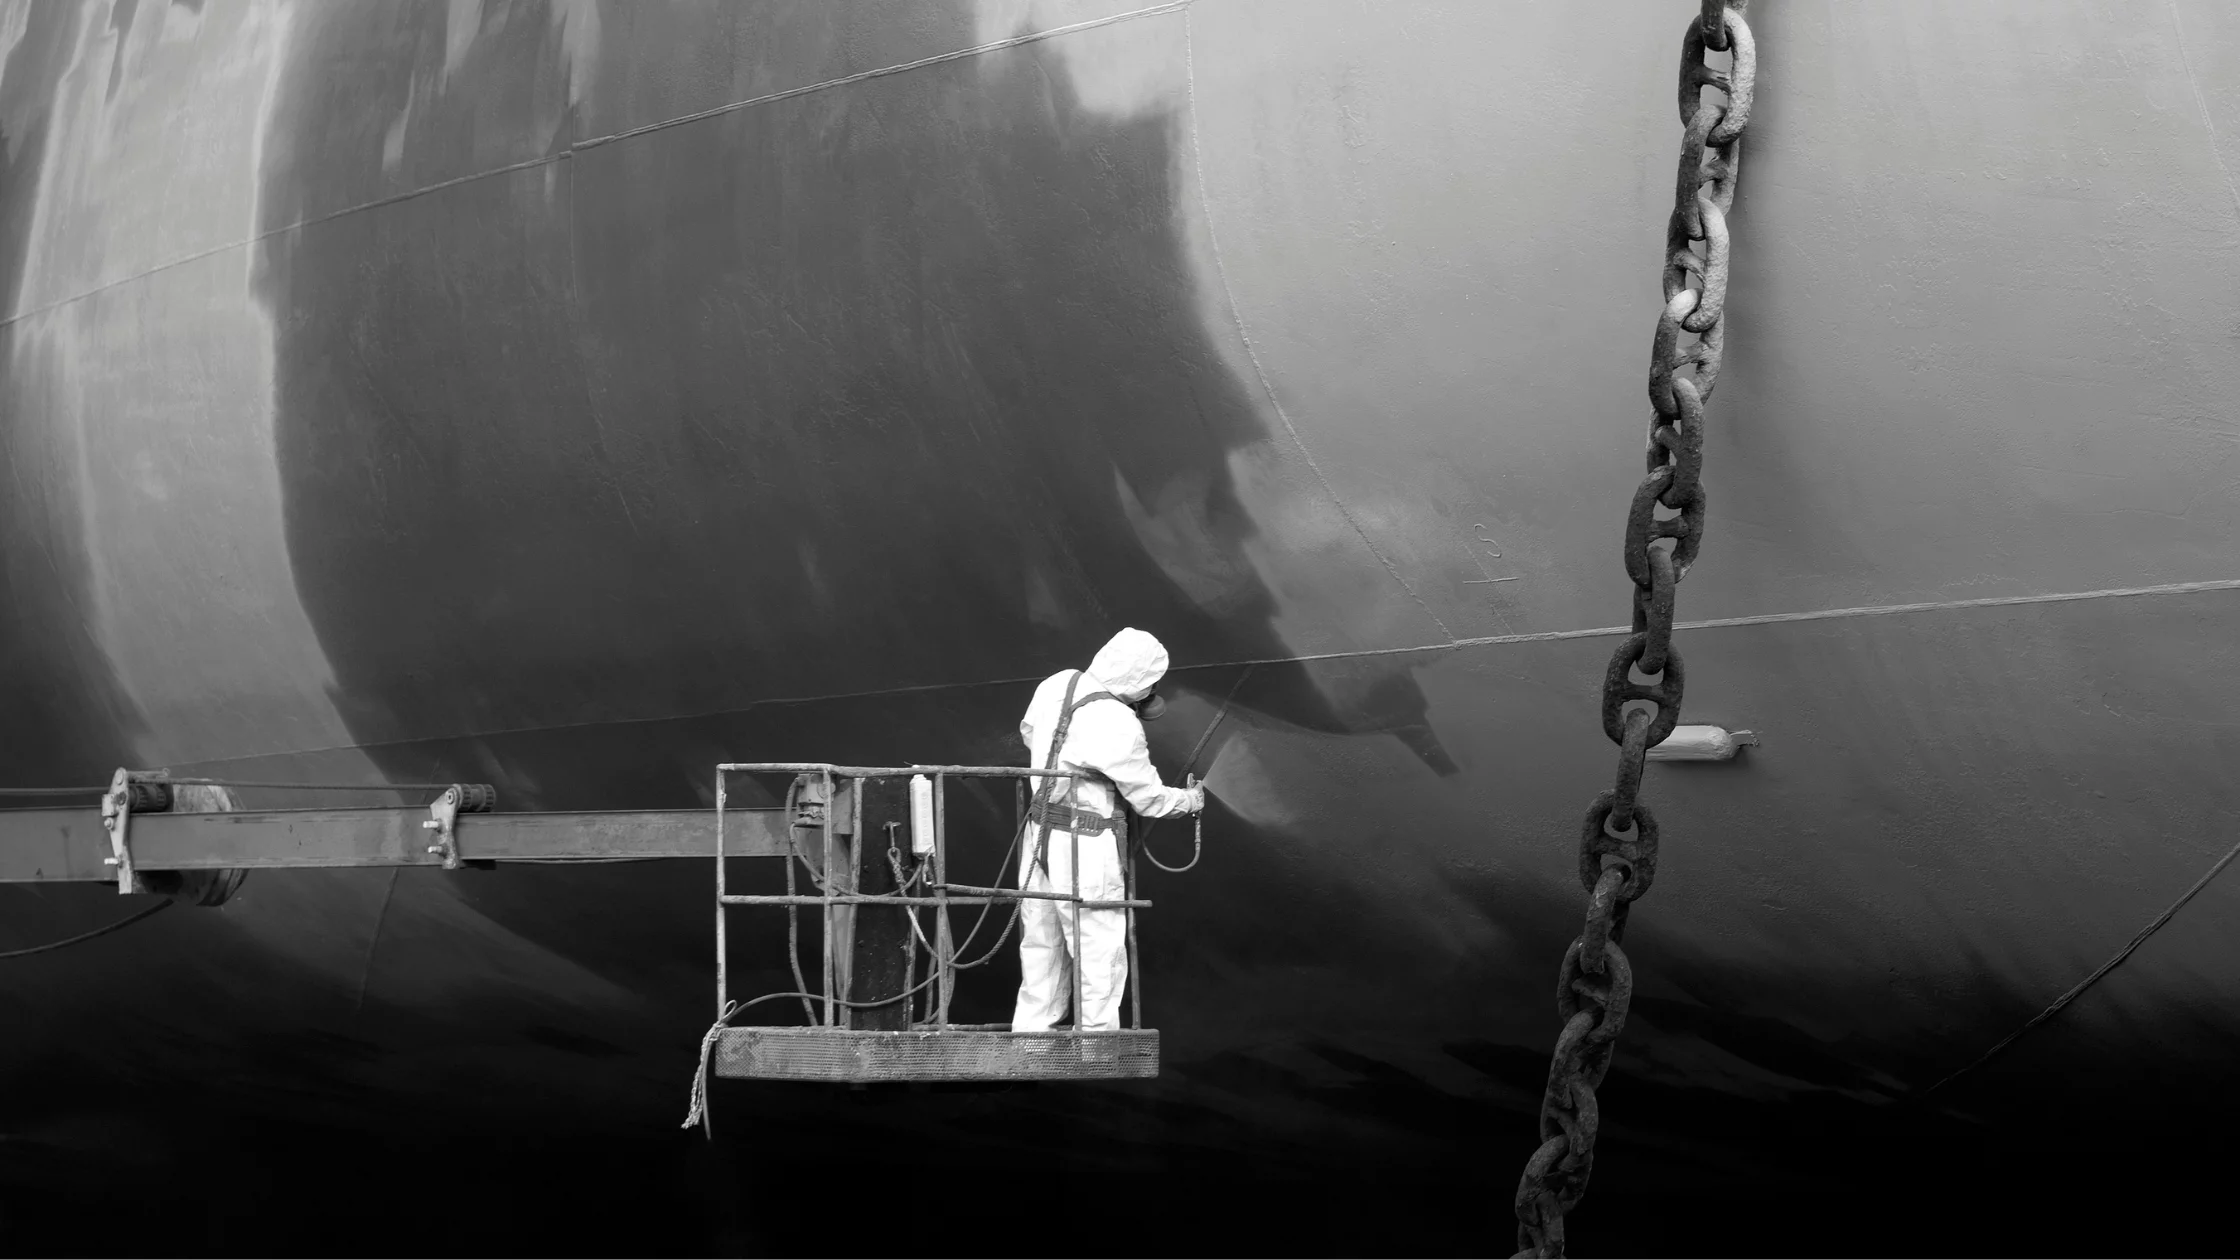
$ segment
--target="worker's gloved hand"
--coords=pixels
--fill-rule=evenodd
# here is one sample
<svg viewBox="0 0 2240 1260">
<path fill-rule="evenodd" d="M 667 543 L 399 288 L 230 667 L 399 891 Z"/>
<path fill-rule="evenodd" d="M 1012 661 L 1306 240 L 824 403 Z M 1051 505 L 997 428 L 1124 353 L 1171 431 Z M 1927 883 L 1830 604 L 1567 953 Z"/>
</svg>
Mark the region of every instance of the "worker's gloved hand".
<svg viewBox="0 0 2240 1260">
<path fill-rule="evenodd" d="M 1206 803 L 1205 789 L 1201 784 L 1188 788 L 1189 798 L 1184 811 L 1191 814 L 1202 813 Z"/>
</svg>

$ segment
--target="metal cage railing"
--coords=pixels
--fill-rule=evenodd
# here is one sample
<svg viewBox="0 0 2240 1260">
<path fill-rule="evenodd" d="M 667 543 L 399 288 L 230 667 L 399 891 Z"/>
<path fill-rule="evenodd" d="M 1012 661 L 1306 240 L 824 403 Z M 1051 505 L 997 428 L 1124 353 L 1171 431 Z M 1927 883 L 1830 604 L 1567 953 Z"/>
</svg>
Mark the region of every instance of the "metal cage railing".
<svg viewBox="0 0 2240 1260">
<path fill-rule="evenodd" d="M 1157 1032 L 1142 1027 L 1141 970 L 1135 913 L 1152 905 L 1138 897 L 1136 854 L 1122 823 L 1114 831 L 1122 855 L 1123 897 L 1113 901 L 1081 896 L 1080 834 L 1051 830 L 1071 843 L 1070 888 L 1063 892 L 1001 886 L 1019 868 L 1008 853 L 994 883 L 984 886 L 951 882 L 947 791 L 953 778 L 1003 778 L 1015 783 L 1015 847 L 1030 835 L 1027 785 L 1040 778 L 1088 779 L 1076 771 L 961 765 L 878 767 L 773 762 L 719 764 L 716 777 L 716 996 L 719 1075 L 805 1080 L 899 1080 L 1151 1076 L 1157 1073 Z M 950 1017 L 960 967 L 950 908 L 1016 904 L 1029 899 L 1061 901 L 1074 917 L 1070 963 L 1072 1028 L 1025 1034 L 1003 1026 L 955 1024 Z M 798 919 L 788 923 L 788 950 L 799 990 L 733 1003 L 729 962 L 728 913 L 742 907 L 784 907 L 790 916 L 814 909 L 819 923 L 819 975 L 813 989 L 800 972 Z M 750 859 L 725 855 L 732 775 L 790 775 L 784 820 L 788 893 L 731 893 L 730 862 Z M 1094 910 L 1125 910 L 1128 1014 L 1126 1028 L 1084 1032 L 1080 915 Z M 901 993 L 856 1001 L 848 959 L 855 940 L 856 907 L 899 907 L 911 925 Z M 909 821 L 888 820 L 887 851 L 897 887 L 891 892 L 862 892 L 856 880 L 875 851 L 863 819 L 867 784 L 922 779 L 931 791 L 909 788 Z M 728 1024 L 745 1006 L 790 996 L 800 998 L 809 1027 Z M 848 1027 L 850 1011 L 883 1008 L 900 1000 L 903 1029 L 873 1030 Z M 899 827 L 912 829 L 910 871 L 899 856 Z M 792 891 L 797 862 L 812 878 L 814 893 Z M 1000 944 L 964 968 L 988 961 Z"/>
</svg>

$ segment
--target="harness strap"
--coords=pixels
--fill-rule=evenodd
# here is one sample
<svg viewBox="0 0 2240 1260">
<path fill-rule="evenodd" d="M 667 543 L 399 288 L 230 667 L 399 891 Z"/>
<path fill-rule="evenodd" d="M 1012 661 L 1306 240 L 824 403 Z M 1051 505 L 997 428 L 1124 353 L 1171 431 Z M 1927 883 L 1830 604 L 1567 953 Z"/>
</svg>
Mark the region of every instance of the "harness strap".
<svg viewBox="0 0 2240 1260">
<path fill-rule="evenodd" d="M 1089 810 L 1071 808 L 1054 802 L 1042 810 L 1030 812 L 1030 820 L 1050 830 L 1062 831 L 1085 837 L 1116 832 L 1116 820 Z"/>
<path fill-rule="evenodd" d="M 1046 860 L 1054 808 L 1071 818 L 1094 818 L 1104 824 L 1093 833 L 1076 827 L 1060 825 L 1059 829 L 1069 830 L 1078 835 L 1097 834 L 1114 825 L 1114 820 L 1075 807 L 1073 801 L 1076 779 L 1065 779 L 1066 800 L 1061 805 L 1053 802 L 1057 779 L 1045 775 L 1040 781 L 1028 812 L 1029 821 L 1042 823 L 1030 871 L 1039 870 L 1047 874 Z M 1099 691 L 1076 699 L 1076 691 L 1085 672 L 1076 671 L 1069 679 L 1058 722 L 1042 770 L 1057 770 L 1073 714 L 1081 708 L 1100 699 L 1124 703 L 1114 693 Z"/>
</svg>

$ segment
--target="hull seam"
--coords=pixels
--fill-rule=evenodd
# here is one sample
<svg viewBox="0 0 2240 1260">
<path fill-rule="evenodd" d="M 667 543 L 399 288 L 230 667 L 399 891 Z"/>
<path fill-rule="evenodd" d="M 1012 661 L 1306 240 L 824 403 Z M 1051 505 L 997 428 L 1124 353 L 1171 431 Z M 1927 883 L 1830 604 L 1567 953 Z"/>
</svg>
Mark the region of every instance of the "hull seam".
<svg viewBox="0 0 2240 1260">
<path fill-rule="evenodd" d="M 1406 580 L 1392 560 L 1382 553 L 1354 512 L 1344 502 L 1306 444 L 1276 392 L 1247 327 L 1226 266 L 1207 193 L 1199 135 L 1194 62 L 1194 30 L 1189 13 L 1183 13 L 1184 26 L 1186 108 L 1190 147 L 1200 216 L 1203 221 L 1215 271 L 1235 329 L 1262 392 L 1318 484 L 1373 557 L 1450 642 L 1455 642 L 1452 631 Z"/>
<path fill-rule="evenodd" d="M 1193 0 L 1170 0 L 1166 3 L 980 44 L 903 63 L 881 67 L 729 103 L 612 134 L 572 142 L 558 151 L 463 175 L 301 219 L 256 233 L 244 239 L 208 247 L 28 310 L 15 312 L 0 320 L 0 329 L 43 315 L 153 275 L 257 244 L 293 231 L 404 202 L 466 184 L 509 175 L 569 160 L 581 151 L 763 105 L 1035 43 L 1065 35 L 1185 9 Z"/>
<path fill-rule="evenodd" d="M 1923 613 L 2240 591 L 2240 578 L 2133 587 L 1773 613 L 1675 623 L 1675 630 L 1704 630 L 1867 618 Z M 735 708 L 696 713 L 507 728 L 476 732 L 432 735 L 310 749 L 285 749 L 179 765 L 205 767 L 278 757 L 408 746 L 453 740 L 475 740 L 514 735 L 719 718 L 769 706 L 798 705 L 1040 682 L 1042 674 L 1004 678 L 918 684 L 851 692 L 758 700 Z M 1440 643 L 1174 665 L 1169 675 L 1202 671 L 1410 655 L 1450 653 L 1459 649 L 1615 637 L 1632 633 L 1629 626 L 1608 626 L 1559 631 L 1464 638 Z"/>
</svg>

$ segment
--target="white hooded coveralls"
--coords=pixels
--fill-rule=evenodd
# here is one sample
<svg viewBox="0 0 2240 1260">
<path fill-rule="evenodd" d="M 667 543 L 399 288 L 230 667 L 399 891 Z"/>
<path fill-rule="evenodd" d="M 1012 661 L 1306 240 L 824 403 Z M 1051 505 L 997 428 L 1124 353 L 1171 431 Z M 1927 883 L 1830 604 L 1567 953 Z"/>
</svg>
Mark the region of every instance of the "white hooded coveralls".
<svg viewBox="0 0 2240 1260">
<path fill-rule="evenodd" d="M 1069 682 L 1077 702 L 1102 691 L 1119 698 L 1083 704 L 1074 711 L 1055 768 L 1092 772 L 1097 778 L 1058 781 L 1050 801 L 1064 805 L 1070 783 L 1072 809 L 1112 819 L 1118 814 L 1114 786 L 1140 815 L 1153 818 L 1202 809 L 1203 790 L 1165 787 L 1151 763 L 1143 725 L 1130 705 L 1148 695 L 1167 670 L 1169 654 L 1154 636 L 1133 628 L 1122 630 L 1098 652 L 1085 675 L 1068 669 L 1043 681 L 1019 726 L 1034 767 L 1050 766 L 1050 744 L 1059 727 Z M 1126 910 L 1079 910 L 1069 903 L 1023 898 L 1020 911 L 1022 981 L 1012 1023 L 1014 1031 L 1045 1031 L 1065 1015 L 1071 998 L 1073 957 L 1082 961 L 1082 1008 L 1076 1025 L 1083 1030 L 1118 1029 L 1120 1000 L 1127 981 Z M 1020 888 L 1036 891 L 1072 892 L 1076 836 L 1029 821 L 1022 837 Z M 1078 838 L 1080 894 L 1084 899 L 1116 901 L 1126 897 L 1118 827 Z"/>
</svg>

